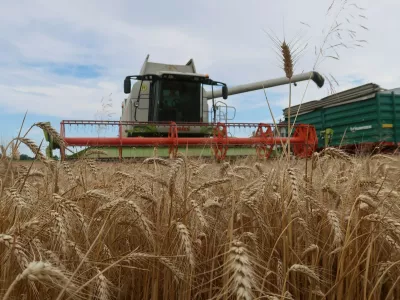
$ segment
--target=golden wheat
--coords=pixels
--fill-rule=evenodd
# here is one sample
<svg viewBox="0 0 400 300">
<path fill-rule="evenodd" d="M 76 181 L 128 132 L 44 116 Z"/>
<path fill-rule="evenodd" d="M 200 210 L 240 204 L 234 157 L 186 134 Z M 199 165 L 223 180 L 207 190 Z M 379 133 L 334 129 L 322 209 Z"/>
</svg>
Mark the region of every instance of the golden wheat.
<svg viewBox="0 0 400 300">
<path fill-rule="evenodd" d="M 397 298 L 400 292 L 398 285 L 400 249 L 400 202 L 397 172 L 400 168 L 400 160 L 394 156 L 390 159 L 330 155 L 326 153 L 314 161 L 315 168 L 305 169 L 305 161 L 267 161 L 254 163 L 245 158 L 224 165 L 208 163 L 181 157 L 175 160 L 149 159 L 144 163 L 127 164 L 91 161 L 97 174 L 85 170 L 89 167 L 85 159 L 74 163 L 62 163 L 55 166 L 61 170 L 57 177 L 53 166 L 35 162 L 32 168 L 17 166 L 18 162 L 10 162 L 9 178 L 0 177 L 5 190 L 0 197 L 0 247 L 1 267 L 0 296 L 10 299 L 46 297 L 57 299 L 64 288 L 66 298 L 89 297 L 96 299 L 142 299 L 157 298 L 172 299 L 278 299 L 363 298 L 364 293 L 371 299 Z M 393 170 L 383 176 L 382 161 L 389 161 Z M 373 181 L 375 185 L 359 185 L 363 178 Z M 23 274 L 31 273 L 41 280 L 33 281 Z M 243 178 L 233 176 L 237 171 Z"/>
</svg>

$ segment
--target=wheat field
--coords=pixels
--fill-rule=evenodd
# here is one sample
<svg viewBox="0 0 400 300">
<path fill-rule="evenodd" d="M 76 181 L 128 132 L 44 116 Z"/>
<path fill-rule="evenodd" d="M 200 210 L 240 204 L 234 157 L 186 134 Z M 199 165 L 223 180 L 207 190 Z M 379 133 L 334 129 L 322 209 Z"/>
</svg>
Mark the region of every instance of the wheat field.
<svg viewBox="0 0 400 300">
<path fill-rule="evenodd" d="M 400 299 L 400 158 L 383 155 L 351 157 L 338 150 L 329 148 L 306 160 L 278 160 L 258 161 L 251 157 L 218 164 L 180 155 L 175 159 L 149 158 L 141 162 L 98 162 L 84 157 L 76 161 L 51 161 L 40 154 L 37 162 L 22 164 L 2 156 L 0 170 L 0 295 L 1 299 L 260 299 Z"/>
</svg>

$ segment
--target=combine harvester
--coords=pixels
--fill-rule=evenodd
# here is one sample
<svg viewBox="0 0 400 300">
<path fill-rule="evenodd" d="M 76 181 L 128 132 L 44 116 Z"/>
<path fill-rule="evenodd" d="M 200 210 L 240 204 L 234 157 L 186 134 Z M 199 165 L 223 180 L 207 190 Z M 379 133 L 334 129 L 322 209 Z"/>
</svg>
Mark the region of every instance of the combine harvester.
<svg viewBox="0 0 400 300">
<path fill-rule="evenodd" d="M 259 157 L 268 158 L 275 147 L 279 148 L 290 139 L 292 153 L 298 157 L 308 157 L 314 152 L 318 142 L 315 129 L 312 125 L 296 124 L 289 138 L 282 133 L 287 126 L 261 123 L 233 123 L 227 115 L 230 107 L 235 114 L 235 109 L 226 105 L 225 101 L 215 101 L 221 97 L 226 100 L 228 96 L 282 85 L 289 84 L 289 79 L 285 77 L 239 85 L 228 88 L 226 84 L 210 79 L 208 75 L 198 74 L 192 59 L 185 65 L 175 65 L 149 62 L 147 56 L 139 75 L 127 76 L 124 81 L 124 92 L 129 95 L 122 103 L 122 115 L 119 121 L 85 120 L 62 120 L 60 133 L 68 147 L 88 147 L 103 148 L 109 156 L 121 159 L 153 156 L 155 151 L 159 157 L 175 157 L 178 150 L 190 156 L 213 156 L 219 161 L 228 156 L 248 155 L 255 154 Z M 118 129 L 118 136 L 110 137 L 74 137 L 66 135 L 66 129 L 75 126 L 113 127 Z M 300 81 L 313 80 L 319 88 L 325 83 L 323 77 L 315 71 L 292 76 L 291 80 L 293 84 Z M 78 157 L 79 153 L 67 157 L 64 149 L 46 135 L 49 142 L 48 155 L 52 155 L 52 149 L 60 149 L 61 159 Z M 232 137 L 232 131 L 236 128 L 252 129 L 252 134 L 245 137 Z M 208 104 L 208 100 L 212 101 L 211 111 Z M 207 86 L 211 89 L 207 92 L 203 86 Z M 132 86 L 132 80 L 136 81 Z"/>
</svg>

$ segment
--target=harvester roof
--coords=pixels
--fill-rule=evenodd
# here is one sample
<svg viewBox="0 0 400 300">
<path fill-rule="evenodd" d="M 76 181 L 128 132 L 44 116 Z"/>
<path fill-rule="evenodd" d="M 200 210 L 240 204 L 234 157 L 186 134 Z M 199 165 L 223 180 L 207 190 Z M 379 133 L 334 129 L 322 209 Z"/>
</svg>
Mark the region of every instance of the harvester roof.
<svg viewBox="0 0 400 300">
<path fill-rule="evenodd" d="M 165 64 L 161 63 L 149 62 L 149 55 L 147 55 L 140 72 L 140 75 L 151 74 L 155 74 L 162 71 L 167 72 L 191 73 L 196 73 L 196 70 L 193 59 L 190 59 L 187 63 L 183 65 L 173 64 Z"/>
</svg>

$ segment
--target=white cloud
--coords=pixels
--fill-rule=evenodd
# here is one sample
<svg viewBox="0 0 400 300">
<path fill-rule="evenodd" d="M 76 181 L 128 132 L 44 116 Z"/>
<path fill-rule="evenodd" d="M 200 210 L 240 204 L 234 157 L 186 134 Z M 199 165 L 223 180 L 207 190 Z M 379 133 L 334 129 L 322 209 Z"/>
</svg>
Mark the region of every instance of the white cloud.
<svg viewBox="0 0 400 300">
<path fill-rule="evenodd" d="M 11 113 L 24 113 L 27 109 L 29 113 L 34 114 L 77 119 L 93 118 L 97 110 L 101 108 L 101 99 L 107 96 L 114 91 L 113 105 L 111 112 L 117 113 L 120 101 L 121 93 L 115 89 L 116 85 L 112 83 L 106 83 L 102 82 L 102 87 L 97 85 L 90 87 L 83 87 L 72 85 L 61 84 L 53 86 L 31 86 L 13 87 L 0 85 L 0 105 Z M 104 88 L 106 85 L 109 88 Z"/>
<path fill-rule="evenodd" d="M 193 57 L 199 72 L 208 73 L 213 78 L 232 85 L 284 76 L 283 72 L 278 68 L 273 44 L 261 29 L 269 29 L 282 38 L 290 39 L 300 33 L 309 44 L 296 69 L 296 73 L 311 70 L 315 61 L 314 46 L 320 44 L 324 36 L 322 30 L 332 23 L 333 15 L 325 13 L 332 1 L 307 0 L 286 2 L 268 1 L 205 1 L 189 3 L 180 0 L 157 3 L 157 10 L 153 8 L 154 3 L 127 1 L 112 2 L 104 1 L 78 1 L 58 2 L 41 0 L 22 4 L 11 2 L 3 5 L 0 14 L 0 29 L 2 37 L 0 41 L 0 107 L 10 112 L 29 112 L 57 117 L 91 119 L 101 107 L 100 99 L 112 93 L 113 111 L 117 120 L 120 112 L 120 103 L 123 99 L 122 84 L 124 76 L 138 73 L 145 57 L 150 52 L 150 61 L 182 63 Z M 367 16 L 368 21 L 358 17 L 350 27 L 357 28 L 357 38 L 369 41 L 365 48 L 341 49 L 340 60 L 327 60 L 316 69 L 325 74 L 332 74 L 340 83 L 339 91 L 352 86 L 351 80 L 359 79 L 365 82 L 375 82 L 387 88 L 399 87 L 400 77 L 396 68 L 398 44 L 397 31 L 397 15 L 400 8 L 400 2 L 384 0 L 378 2 L 360 3 L 368 9 L 359 13 Z M 103 67 L 101 77 L 92 79 L 78 79 L 52 73 L 44 67 L 46 63 L 96 65 Z M 268 111 L 263 92 L 257 92 L 230 97 L 227 102 L 245 111 L 261 109 Z M 280 112 L 287 102 L 287 86 L 269 89 L 270 100 L 275 112 Z M 304 102 L 326 96 L 326 89 L 319 89 L 310 82 Z M 300 103 L 307 84 L 300 83 L 293 90 L 293 104 Z M 358 24 L 367 24 L 369 31 L 363 30 Z M 340 20 L 347 22 L 349 11 Z M 302 25 L 300 21 L 310 25 Z"/>
<path fill-rule="evenodd" d="M 79 58 L 90 54 L 90 49 L 86 49 L 80 45 L 73 42 L 75 41 L 64 41 L 61 35 L 58 39 L 39 32 L 33 32 L 27 36 L 16 36 L 14 41 L 11 43 L 18 49 L 20 53 L 26 60 L 44 62 L 48 61 L 53 62 L 74 62 L 79 61 Z"/>
</svg>

